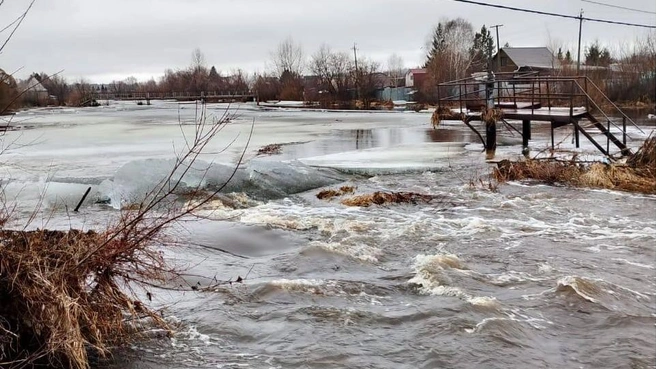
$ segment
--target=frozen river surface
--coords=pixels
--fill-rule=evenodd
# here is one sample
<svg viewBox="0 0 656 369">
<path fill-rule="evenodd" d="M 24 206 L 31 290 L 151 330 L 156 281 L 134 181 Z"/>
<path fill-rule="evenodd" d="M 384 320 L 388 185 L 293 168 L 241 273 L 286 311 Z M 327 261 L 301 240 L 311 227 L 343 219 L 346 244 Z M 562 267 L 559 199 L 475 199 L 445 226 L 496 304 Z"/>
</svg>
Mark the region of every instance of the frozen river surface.
<svg viewBox="0 0 656 369">
<path fill-rule="evenodd" d="M 238 174 L 225 190 L 241 202 L 238 210 L 218 204 L 203 210 L 221 221 L 193 220 L 170 230 L 181 242 L 165 252 L 173 264 L 186 268 L 185 284 L 152 290 L 154 305 L 180 327 L 172 340 L 154 342 L 123 350 L 102 367 L 131 368 L 650 368 L 656 367 L 656 197 L 523 183 L 506 184 L 491 192 L 482 178 L 490 171 L 476 137 L 463 125 L 452 121 L 433 131 L 429 114 L 392 112 L 377 113 L 262 110 L 243 104 L 201 159 L 207 175 L 191 175 L 187 184 L 211 187 L 222 180 L 246 152 Z M 194 128 L 195 106 L 161 102 L 149 107 L 125 103 L 81 110 L 34 110 L 14 116 L 15 129 L 3 137 L 2 171 L 6 199 L 18 204 L 16 215 L 29 214 L 43 198 L 42 215 L 34 226 L 94 228 L 119 214 L 117 209 L 135 200 L 163 174 Z M 437 196 L 429 203 L 357 208 L 315 198 L 317 191 L 346 185 L 357 187 L 356 194 L 378 191 L 410 191 Z M 504 129 L 498 156 L 519 154 L 521 139 Z M 189 287 L 239 277 L 245 280 L 205 293 Z M 93 192 L 78 214 L 67 212 L 90 185 Z M 532 143 L 535 151 L 547 146 L 547 128 L 537 130 Z M 269 144 L 284 144 L 279 155 L 257 155 L 257 149 Z M 207 111 L 221 116 L 226 106 L 210 105 Z M 559 142 L 568 145 L 568 131 L 559 130 Z"/>
</svg>

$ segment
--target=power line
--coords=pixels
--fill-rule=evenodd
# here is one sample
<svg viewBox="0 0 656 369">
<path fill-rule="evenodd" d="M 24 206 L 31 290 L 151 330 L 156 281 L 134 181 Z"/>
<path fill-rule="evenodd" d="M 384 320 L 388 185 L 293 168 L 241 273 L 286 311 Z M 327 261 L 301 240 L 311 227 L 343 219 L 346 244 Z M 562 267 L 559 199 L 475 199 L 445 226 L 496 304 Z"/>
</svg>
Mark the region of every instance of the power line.
<svg viewBox="0 0 656 369">
<path fill-rule="evenodd" d="M 656 29 L 656 26 L 624 22 L 600 19 L 591 18 L 587 18 L 580 16 L 576 16 L 540 11 L 528 9 L 507 6 L 495 4 L 491 4 L 468 0 L 454 0 L 452 1 L 496 8 L 530 13 L 557 17 L 595 22 L 612 24 L 629 26 Z"/>
<path fill-rule="evenodd" d="M 647 10 L 643 10 L 632 8 L 621 6 L 605 3 L 596 1 L 588 0 L 581 0 L 581 1 L 598 5 L 605 6 L 613 8 L 621 9 L 631 11 L 643 13 L 656 14 L 656 12 L 649 11 Z"/>
</svg>

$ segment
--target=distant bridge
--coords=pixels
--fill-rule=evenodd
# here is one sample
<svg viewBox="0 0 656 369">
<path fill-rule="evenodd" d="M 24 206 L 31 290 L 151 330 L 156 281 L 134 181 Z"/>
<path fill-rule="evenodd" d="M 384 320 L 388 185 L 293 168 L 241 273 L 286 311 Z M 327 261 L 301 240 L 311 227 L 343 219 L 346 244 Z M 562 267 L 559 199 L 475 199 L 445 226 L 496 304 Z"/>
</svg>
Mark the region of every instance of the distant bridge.
<svg viewBox="0 0 656 369">
<path fill-rule="evenodd" d="M 210 102 L 249 101 L 256 99 L 256 93 L 248 92 L 226 93 L 228 92 L 202 92 L 198 93 L 192 92 L 127 92 L 123 93 L 105 92 L 99 92 L 93 93 L 93 98 L 97 100 L 166 100 L 189 101 L 202 100 Z"/>
</svg>

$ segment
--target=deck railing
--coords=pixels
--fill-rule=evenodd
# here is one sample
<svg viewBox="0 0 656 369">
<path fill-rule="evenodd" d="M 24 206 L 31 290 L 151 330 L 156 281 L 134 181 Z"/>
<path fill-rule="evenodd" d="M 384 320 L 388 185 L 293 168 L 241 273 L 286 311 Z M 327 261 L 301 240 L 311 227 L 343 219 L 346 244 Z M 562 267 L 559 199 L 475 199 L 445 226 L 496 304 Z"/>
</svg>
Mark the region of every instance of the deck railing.
<svg viewBox="0 0 656 369">
<path fill-rule="evenodd" d="M 627 137 L 631 138 L 627 133 L 627 125 L 630 124 L 644 134 L 643 130 L 612 101 L 608 97 L 588 76 L 547 76 L 541 75 L 537 72 L 508 72 L 487 75 L 483 73 L 479 75 L 439 84 L 437 88 L 438 102 L 438 108 L 444 107 L 458 110 L 458 112 L 465 113 L 484 109 L 489 106 L 505 109 L 530 110 L 530 116 L 534 115 L 536 109 L 568 108 L 570 118 L 573 122 L 578 108 L 584 108 L 587 113 L 601 115 L 607 126 L 607 130 L 611 131 L 611 126 L 622 132 L 624 145 Z M 620 127 L 611 116 L 619 116 L 622 122 Z M 610 144 L 610 138 L 607 138 L 607 148 Z"/>
<path fill-rule="evenodd" d="M 150 100 L 173 99 L 199 99 L 203 98 L 220 99 L 235 99 L 246 98 L 255 96 L 254 92 L 246 91 L 233 92 L 229 91 L 211 91 L 207 92 L 204 91 L 200 92 L 96 92 L 92 95 L 98 100 Z"/>
</svg>

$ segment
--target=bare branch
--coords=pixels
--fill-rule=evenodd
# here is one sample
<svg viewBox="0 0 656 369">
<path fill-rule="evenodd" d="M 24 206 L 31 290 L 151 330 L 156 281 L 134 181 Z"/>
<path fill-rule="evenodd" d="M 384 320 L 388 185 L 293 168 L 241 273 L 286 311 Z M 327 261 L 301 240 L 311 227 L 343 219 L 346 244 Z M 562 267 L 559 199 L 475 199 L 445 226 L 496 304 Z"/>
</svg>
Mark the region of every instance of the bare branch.
<svg viewBox="0 0 656 369">
<path fill-rule="evenodd" d="M 20 17 L 20 19 L 10 34 L 4 42 L 0 48 L 0 53 L 2 52 L 4 48 L 11 39 L 12 38 L 14 34 L 20 26 L 27 15 L 31 9 L 36 0 L 32 0 L 29 5 L 25 11 Z"/>
</svg>

